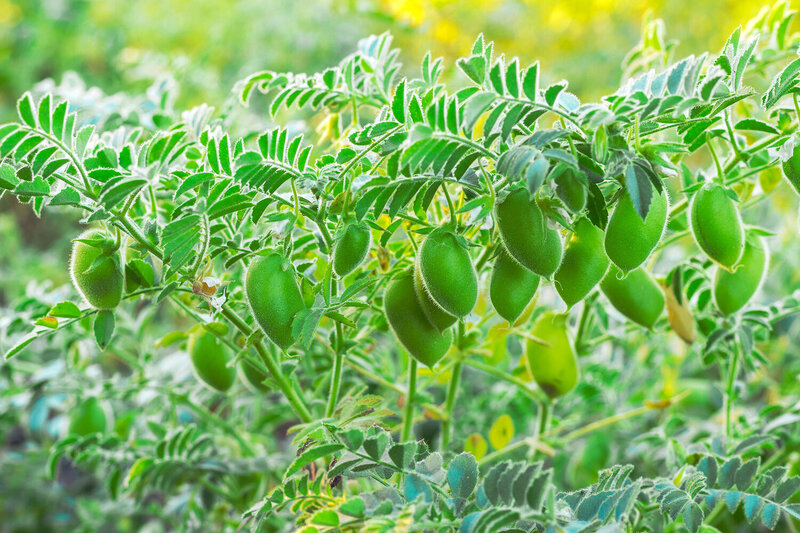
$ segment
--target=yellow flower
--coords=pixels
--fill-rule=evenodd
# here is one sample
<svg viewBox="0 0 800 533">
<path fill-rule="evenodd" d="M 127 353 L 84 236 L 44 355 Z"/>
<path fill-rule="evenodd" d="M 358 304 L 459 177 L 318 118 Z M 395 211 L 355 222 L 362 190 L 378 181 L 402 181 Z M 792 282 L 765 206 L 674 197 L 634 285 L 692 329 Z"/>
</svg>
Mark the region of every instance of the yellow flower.
<svg viewBox="0 0 800 533">
<path fill-rule="evenodd" d="M 385 8 L 396 18 L 414 27 L 420 26 L 426 19 L 427 12 L 424 0 L 384 0 Z"/>
<path fill-rule="evenodd" d="M 15 26 L 21 18 L 21 10 L 15 3 L 8 0 L 0 0 L 0 26 Z"/>
<path fill-rule="evenodd" d="M 459 35 L 458 27 L 449 20 L 441 20 L 436 25 L 434 29 L 434 36 L 437 41 L 443 43 L 455 43 Z"/>
</svg>

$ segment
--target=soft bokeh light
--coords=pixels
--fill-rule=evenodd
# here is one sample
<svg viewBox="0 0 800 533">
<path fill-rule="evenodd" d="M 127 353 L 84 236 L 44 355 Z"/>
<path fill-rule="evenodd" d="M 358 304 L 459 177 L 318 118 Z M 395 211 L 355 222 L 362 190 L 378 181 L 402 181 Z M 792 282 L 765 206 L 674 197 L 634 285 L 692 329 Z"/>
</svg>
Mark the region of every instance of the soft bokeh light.
<svg viewBox="0 0 800 533">
<path fill-rule="evenodd" d="M 711 0 L 700 3 L 683 0 L 557 0 L 364 0 L 296 2 L 281 0 L 136 0 L 0 0 L 0 116 L 7 118 L 16 97 L 43 77 L 59 77 L 70 69 L 107 92 L 141 89 L 145 81 L 169 72 L 181 81 L 180 103 L 186 106 L 204 101 L 221 102 L 237 79 L 259 69 L 314 71 L 335 63 L 355 46 L 356 41 L 370 34 L 392 31 L 408 69 L 413 72 L 427 49 L 446 58 L 448 66 L 468 51 L 475 37 L 481 32 L 508 56 L 519 56 L 524 64 L 541 61 L 546 82 L 569 78 L 571 90 L 584 99 L 595 98 L 614 90 L 622 74 L 619 64 L 626 52 L 638 42 L 642 20 L 648 12 L 665 20 L 668 38 L 680 41 L 675 54 L 681 55 L 719 49 L 738 21 L 747 20 L 759 12 L 762 3 L 737 0 Z"/>
</svg>

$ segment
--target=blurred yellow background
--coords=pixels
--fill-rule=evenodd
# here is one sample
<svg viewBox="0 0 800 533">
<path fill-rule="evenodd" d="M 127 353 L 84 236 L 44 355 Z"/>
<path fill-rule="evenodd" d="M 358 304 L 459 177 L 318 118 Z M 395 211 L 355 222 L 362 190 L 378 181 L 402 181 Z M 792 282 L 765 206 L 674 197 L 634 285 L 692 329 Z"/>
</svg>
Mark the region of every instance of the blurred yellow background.
<svg viewBox="0 0 800 533">
<path fill-rule="evenodd" d="M 59 78 L 70 69 L 107 92 L 140 89 L 162 73 L 173 73 L 181 88 L 179 106 L 206 101 L 221 103 L 236 80 L 260 69 L 305 71 L 322 69 L 349 53 L 361 37 L 389 30 L 394 34 L 407 70 L 413 73 L 426 50 L 445 57 L 451 67 L 455 58 L 467 53 L 478 32 L 497 43 L 496 51 L 519 56 L 525 65 L 540 59 L 545 83 L 568 78 L 571 90 L 586 101 L 612 91 L 620 81 L 620 63 L 626 52 L 638 42 L 642 19 L 648 11 L 665 21 L 668 39 L 679 41 L 676 56 L 711 50 L 716 52 L 736 25 L 753 17 L 763 6 L 759 0 L 627 0 L 349 0 L 343 1 L 245 0 L 0 0 L 0 118 L 8 118 L 18 95 L 43 77 Z"/>
</svg>

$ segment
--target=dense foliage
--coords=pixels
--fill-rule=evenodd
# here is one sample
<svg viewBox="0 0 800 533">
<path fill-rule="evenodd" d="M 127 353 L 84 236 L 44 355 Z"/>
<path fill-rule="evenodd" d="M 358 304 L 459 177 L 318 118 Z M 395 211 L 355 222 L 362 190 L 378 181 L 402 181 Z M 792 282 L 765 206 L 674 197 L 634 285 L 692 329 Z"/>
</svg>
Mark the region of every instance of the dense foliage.
<svg viewBox="0 0 800 533">
<path fill-rule="evenodd" d="M 0 327 L 5 356 L 0 372 L 0 430 L 9 453 L 0 456 L 3 525 L 11 531 L 80 528 L 84 530 L 323 531 L 721 531 L 784 530 L 800 519 L 798 363 L 798 283 L 797 195 L 800 191 L 800 105 L 797 98 L 800 35 L 789 32 L 794 13 L 781 1 L 729 37 L 720 52 L 671 61 L 660 22 L 651 23 L 623 66 L 629 76 L 619 90 L 598 102 L 582 103 L 565 81 L 541 86 L 538 62 L 525 67 L 478 36 L 468 55 L 455 62 L 466 83 L 453 90 L 441 81 L 445 63 L 427 54 L 418 77 L 404 77 L 389 33 L 368 38 L 337 65 L 315 74 L 261 71 L 236 84 L 239 104 L 283 124 L 262 132 L 206 105 L 176 112 L 169 84 L 157 84 L 141 97 L 62 94 L 61 86 L 26 93 L 18 100 L 16 121 L 0 126 L 0 194 L 15 197 L 39 216 L 66 209 L 78 213 L 87 231 L 76 231 L 70 259 L 62 263 L 74 283 L 59 288 L 30 282 L 25 295 L 5 308 Z M 38 461 L 54 484 L 13 474 Z M 316 132 L 289 117 L 321 115 Z"/>
</svg>

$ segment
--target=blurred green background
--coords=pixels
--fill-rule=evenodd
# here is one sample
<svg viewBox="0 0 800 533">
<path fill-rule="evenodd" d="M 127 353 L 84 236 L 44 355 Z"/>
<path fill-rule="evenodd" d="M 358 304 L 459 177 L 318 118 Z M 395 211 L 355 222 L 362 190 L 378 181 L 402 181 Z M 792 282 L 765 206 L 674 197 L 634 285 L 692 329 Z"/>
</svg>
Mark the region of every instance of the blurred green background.
<svg viewBox="0 0 800 533">
<path fill-rule="evenodd" d="M 16 98 L 40 79 L 51 77 L 58 82 L 64 72 L 72 70 L 107 93 L 123 90 L 136 92 L 164 73 L 172 73 L 180 83 L 179 108 L 204 102 L 219 106 L 237 80 L 259 69 L 315 71 L 337 62 L 363 37 L 388 30 L 394 34 L 406 68 L 415 69 L 427 49 L 445 58 L 451 67 L 455 58 L 467 52 L 478 32 L 495 41 L 497 51 L 519 56 L 525 65 L 540 59 L 545 81 L 570 80 L 571 90 L 584 100 L 612 92 L 621 77 L 620 63 L 626 52 L 638 42 L 642 17 L 648 12 L 665 20 L 668 38 L 678 40 L 677 56 L 719 49 L 727 36 L 740 23 L 756 15 L 763 4 L 758 0 L 521 0 L 311 0 L 0 0 L 0 120 L 10 119 Z"/>
</svg>

